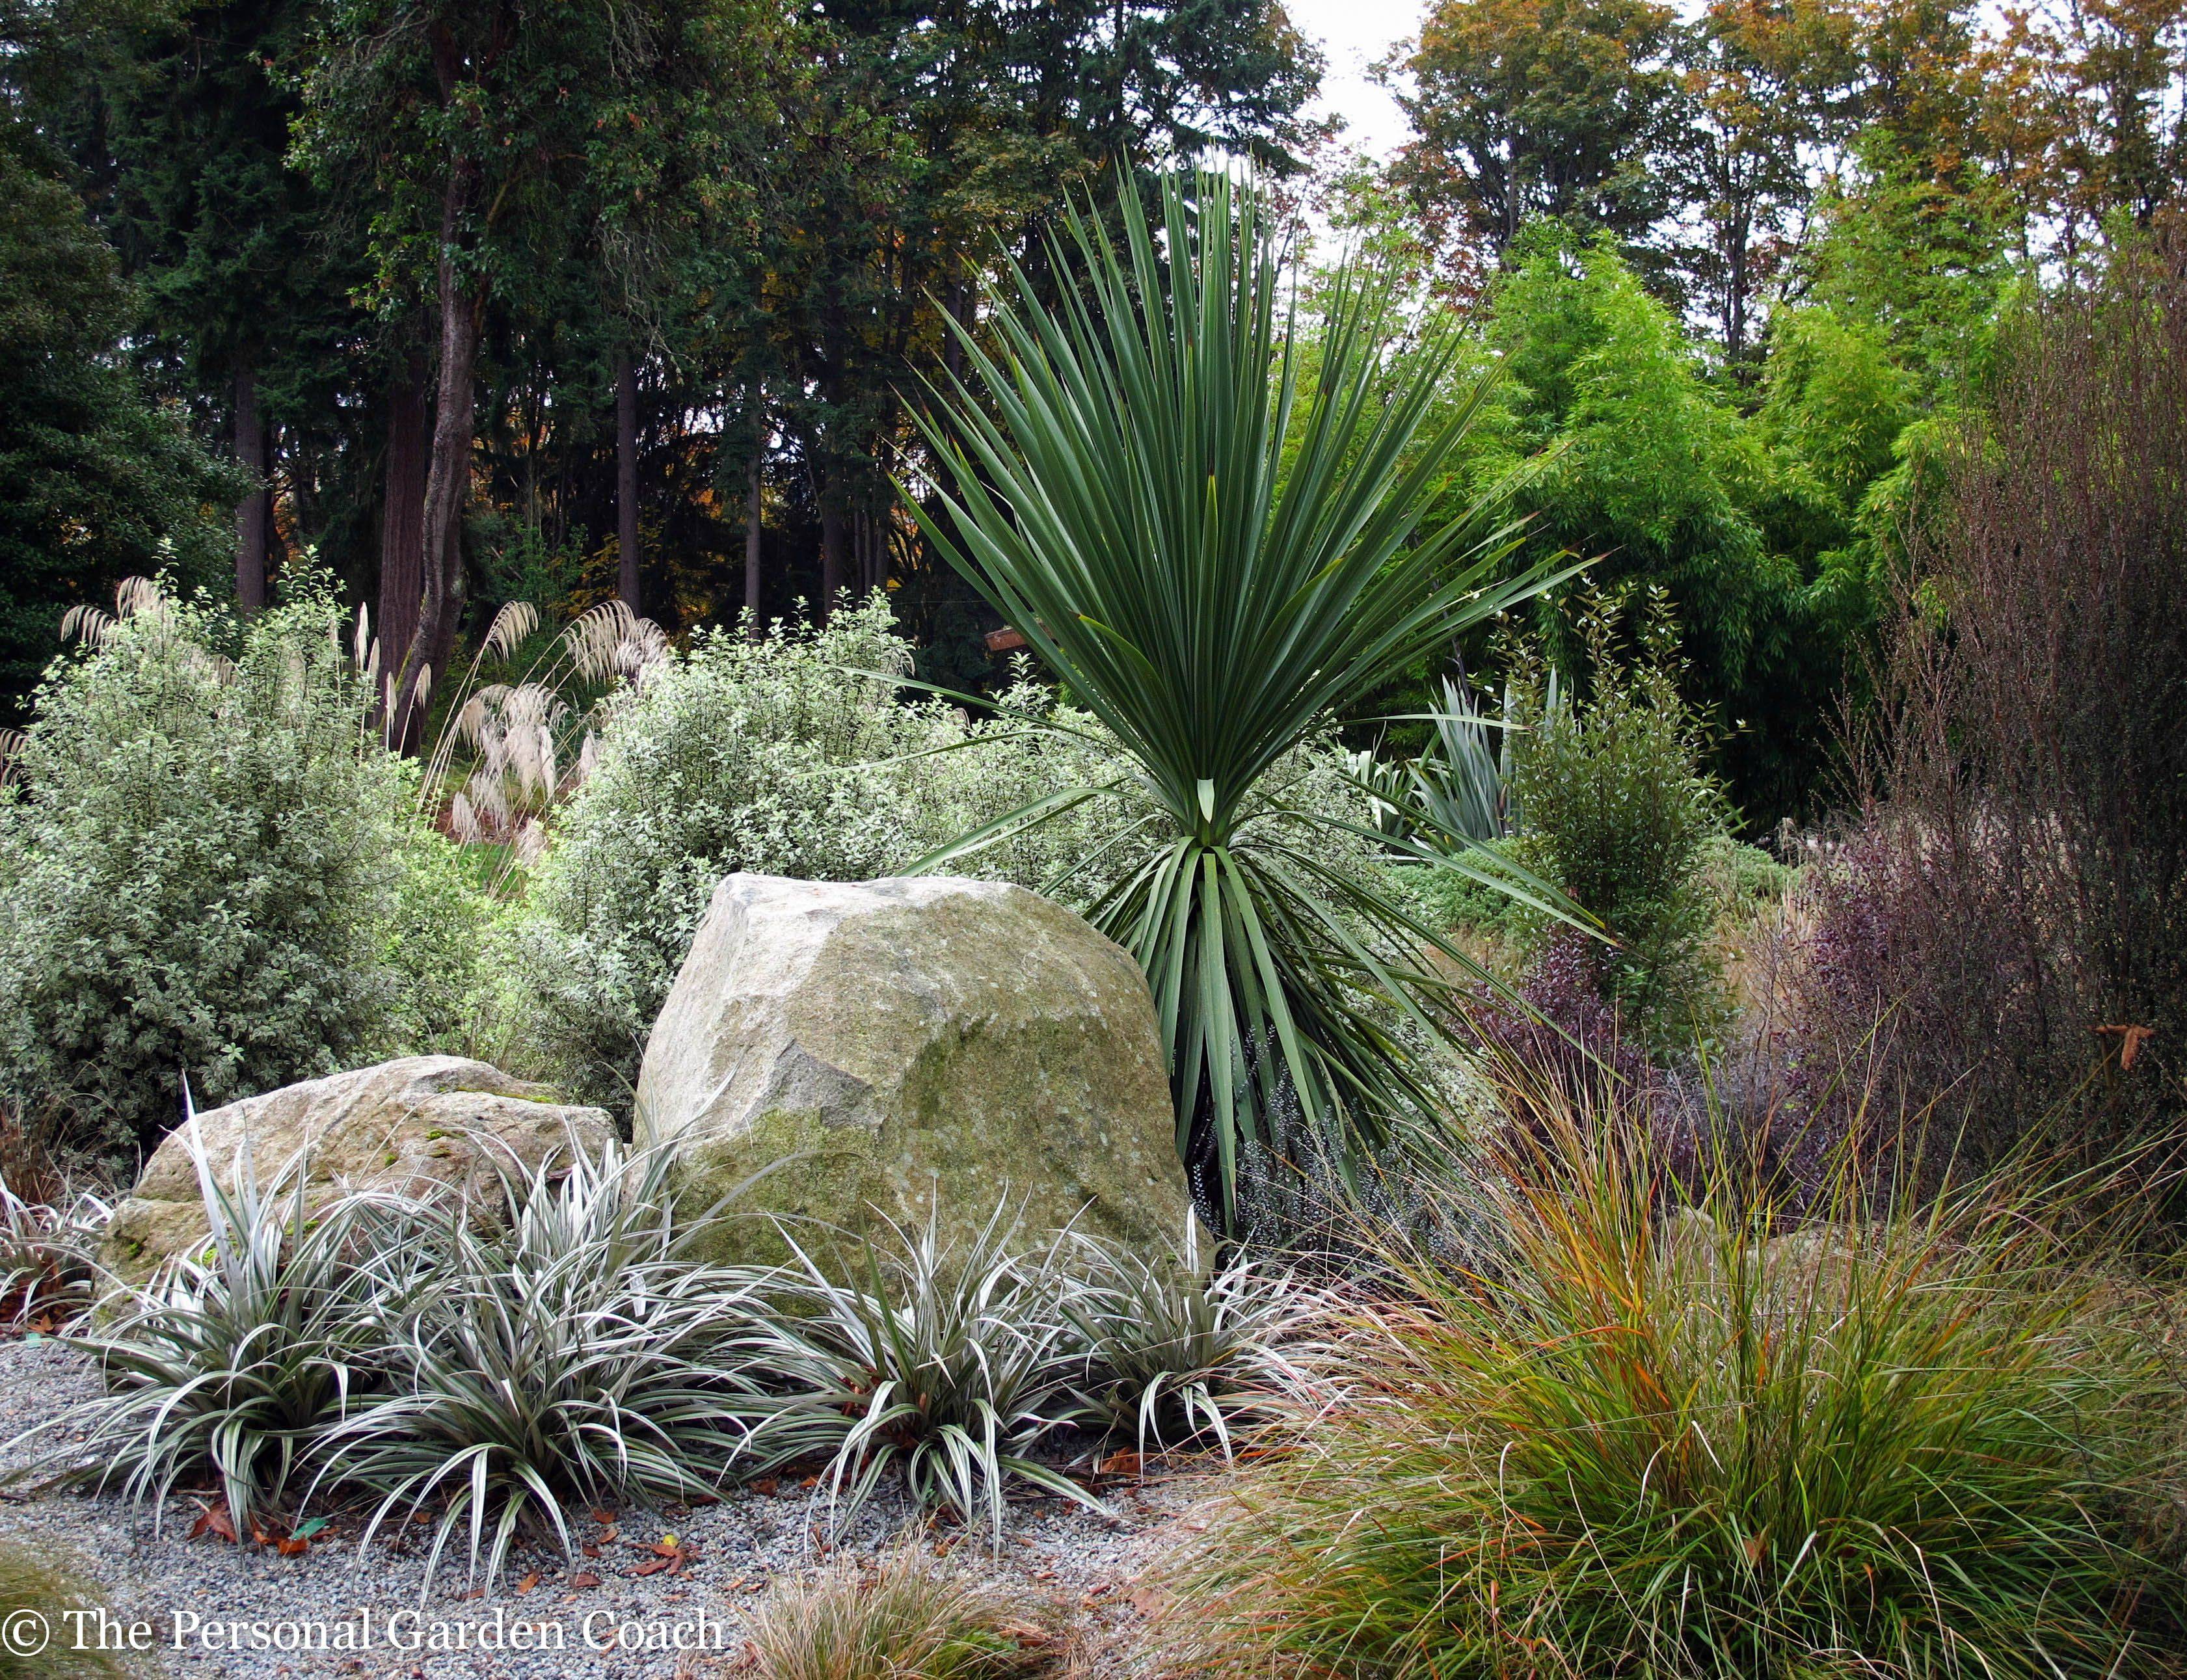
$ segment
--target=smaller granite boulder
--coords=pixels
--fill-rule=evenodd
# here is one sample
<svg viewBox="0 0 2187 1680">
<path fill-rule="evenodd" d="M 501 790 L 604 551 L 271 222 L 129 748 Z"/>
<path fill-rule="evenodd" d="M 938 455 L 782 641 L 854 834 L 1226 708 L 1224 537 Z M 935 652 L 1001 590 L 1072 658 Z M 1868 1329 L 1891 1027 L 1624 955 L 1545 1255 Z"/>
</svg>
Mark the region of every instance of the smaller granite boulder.
<svg viewBox="0 0 2187 1680">
<path fill-rule="evenodd" d="M 258 1183 L 268 1185 L 301 1151 L 308 1151 L 307 1202 L 322 1203 L 360 1189 L 430 1196 L 492 1182 L 496 1166 L 530 1168 L 573 1144 L 596 1155 L 616 1137 L 609 1115 L 597 1108 L 561 1105 L 552 1087 L 517 1080 L 487 1064 L 450 1055 L 406 1058 L 286 1087 L 198 1115 L 191 1128 L 178 1127 L 161 1142 L 110 1224 L 99 1259 L 115 1276 L 141 1281 L 162 1261 L 204 1244 L 209 1231 L 187 1132 L 194 1128 L 216 1182 L 232 1190 L 245 1145 Z"/>
<path fill-rule="evenodd" d="M 945 1241 L 977 1231 L 1005 1199 L 1035 1240 L 1065 1225 L 1150 1245 L 1178 1240 L 1189 1218 L 1165 1062 L 1147 983 L 1133 958 L 1073 913 L 1015 885 L 939 877 L 820 884 L 738 873 L 722 881 L 647 1046 L 636 1098 L 636 1143 L 671 1148 L 680 1201 L 706 1208 L 765 1172 L 731 1210 L 870 1231 L 876 1213 L 914 1228 L 937 1216 Z M 752 1261 L 783 1257 L 773 1225 L 765 1218 L 729 1218 L 716 1229 L 715 1258 Z"/>
</svg>

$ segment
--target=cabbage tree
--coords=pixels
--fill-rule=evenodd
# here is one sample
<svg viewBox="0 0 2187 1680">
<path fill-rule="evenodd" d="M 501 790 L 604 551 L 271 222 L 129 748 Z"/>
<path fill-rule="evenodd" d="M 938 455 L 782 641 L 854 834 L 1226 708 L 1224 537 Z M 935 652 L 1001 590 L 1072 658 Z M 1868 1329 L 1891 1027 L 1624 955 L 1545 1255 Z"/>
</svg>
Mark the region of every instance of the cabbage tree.
<svg viewBox="0 0 2187 1680">
<path fill-rule="evenodd" d="M 1094 217 L 1072 211 L 1049 246 L 1061 297 L 1049 303 L 1020 268 L 991 303 L 988 340 L 964 333 L 965 368 L 922 422 L 938 465 L 925 502 L 906 494 L 925 532 L 1136 761 L 1132 782 L 1059 790 L 923 861 L 931 868 L 1092 797 L 1149 798 L 1156 813 L 1125 833 L 1090 917 L 1144 965 L 1171 1062 L 1179 1143 L 1203 1211 L 1220 1221 L 1230 1211 L 1242 1145 L 1274 1138 L 1288 1095 L 1305 1123 L 1329 1138 L 1374 1141 L 1434 1101 L 1415 1046 L 1437 1030 L 1429 950 L 1466 962 L 1369 881 L 1340 867 L 1326 832 L 1358 829 L 1348 812 L 1291 809 L 1262 789 L 1271 767 L 1418 660 L 1548 581 L 1510 571 L 1515 537 L 1493 488 L 1458 517 L 1426 528 L 1487 384 L 1455 406 L 1436 399 L 1462 349 L 1455 329 L 1413 324 L 1371 274 L 1340 273 L 1309 330 L 1300 323 L 1253 195 L 1217 175 L 1168 177 L 1158 227 L 1127 194 L 1120 240 Z M 1420 850 L 1420 862 L 1546 894 L 1484 853 L 1437 859 Z"/>
</svg>

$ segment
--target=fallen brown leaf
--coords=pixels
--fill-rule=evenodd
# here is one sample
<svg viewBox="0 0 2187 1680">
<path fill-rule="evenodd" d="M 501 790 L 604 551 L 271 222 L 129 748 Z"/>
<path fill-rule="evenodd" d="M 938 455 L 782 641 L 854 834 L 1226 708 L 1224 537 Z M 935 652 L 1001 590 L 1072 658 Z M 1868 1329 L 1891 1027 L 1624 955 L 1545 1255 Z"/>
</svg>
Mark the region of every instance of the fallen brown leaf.
<svg viewBox="0 0 2187 1680">
<path fill-rule="evenodd" d="M 586 1589 L 597 1587 L 601 1585 L 601 1577 L 596 1573 L 588 1570 L 580 1573 L 571 1578 L 570 1584 L 573 1588 Z"/>
<path fill-rule="evenodd" d="M 199 1506 L 200 1514 L 192 1525 L 188 1537 L 194 1540 L 209 1533 L 231 1543 L 239 1543 L 239 1537 L 224 1502 L 216 1505 L 209 1505 L 200 1500 Z"/>
<path fill-rule="evenodd" d="M 528 1593 L 537 1586 L 540 1577 L 537 1570 L 527 1574 L 515 1584 L 514 1591 L 519 1594 Z"/>
</svg>

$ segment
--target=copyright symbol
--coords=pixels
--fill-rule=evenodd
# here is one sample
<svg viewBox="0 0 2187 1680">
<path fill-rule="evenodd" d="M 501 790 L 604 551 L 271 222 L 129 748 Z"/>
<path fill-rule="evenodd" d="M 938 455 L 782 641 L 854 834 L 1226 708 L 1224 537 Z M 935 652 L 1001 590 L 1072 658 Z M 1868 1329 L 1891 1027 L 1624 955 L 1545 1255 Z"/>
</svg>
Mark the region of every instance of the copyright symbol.
<svg viewBox="0 0 2187 1680">
<path fill-rule="evenodd" d="M 0 1623 L 0 1646 L 11 1655 L 20 1656 L 33 1656 L 43 1652 L 50 1641 L 50 1630 L 45 1617 L 37 1610 L 24 1609 L 9 1613 Z"/>
</svg>

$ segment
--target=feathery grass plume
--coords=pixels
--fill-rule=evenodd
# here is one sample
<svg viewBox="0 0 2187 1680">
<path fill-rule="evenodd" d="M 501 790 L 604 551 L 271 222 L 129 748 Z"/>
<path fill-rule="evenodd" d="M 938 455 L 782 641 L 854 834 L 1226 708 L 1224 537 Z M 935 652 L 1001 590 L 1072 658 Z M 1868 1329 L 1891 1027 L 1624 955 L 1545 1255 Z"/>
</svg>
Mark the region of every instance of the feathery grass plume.
<svg viewBox="0 0 2187 1680">
<path fill-rule="evenodd" d="M 89 604 L 79 604 L 65 610 L 61 621 L 60 636 L 64 641 L 81 641 L 94 648 L 103 647 L 110 638 L 115 626 L 115 619 L 100 609 Z"/>
<path fill-rule="evenodd" d="M 232 681 L 236 669 L 233 660 L 201 645 L 194 632 L 201 627 L 188 621 L 179 602 L 168 594 L 160 579 L 131 576 L 121 580 L 115 589 L 116 610 L 111 615 L 86 603 L 70 608 L 62 615 L 61 639 L 81 641 L 96 652 L 113 646 L 126 626 L 133 626 L 150 645 L 176 654 L 186 664 L 217 683 Z"/>
<path fill-rule="evenodd" d="M 1218 172 L 1166 177 L 1159 226 L 1126 194 L 1121 249 L 1100 218 L 1068 206 L 1049 267 L 1075 278 L 1057 301 L 1015 265 L 980 334 L 960 334 L 967 368 L 922 422 L 942 481 L 904 500 L 930 541 L 982 594 L 1129 757 L 1129 773 L 1054 791 L 921 861 L 933 868 L 1096 800 L 1153 803 L 1117 844 L 1118 881 L 1088 907 L 1089 919 L 1136 956 L 1150 977 L 1175 1093 L 1178 1138 L 1204 1218 L 1225 1229 L 1242 1150 L 1268 1140 L 1274 1109 L 1295 1100 L 1312 1124 L 1373 1144 L 1403 1118 L 1435 1110 L 1431 1076 L 1414 1044 L 1439 1031 L 1427 1002 L 1448 988 L 1425 952 L 1467 972 L 1476 965 L 1367 879 L 1330 863 L 1331 844 L 1377 836 L 1340 812 L 1287 806 L 1263 786 L 1269 768 L 1425 656 L 1554 581 L 1539 570 L 1512 572 L 1517 536 L 1498 485 L 1443 528 L 1426 529 L 1451 459 L 1487 390 L 1485 379 L 1447 422 L 1433 416 L 1461 349 L 1459 333 L 1405 320 L 1389 286 L 1349 265 L 1330 283 L 1318 331 L 1302 331 L 1286 304 L 1276 239 L 1255 197 Z M 1477 851 L 1452 856 L 1419 847 L 1416 860 L 1546 902 L 1555 894 Z"/>
<path fill-rule="evenodd" d="M 839 1562 L 812 1579 L 781 1585 L 751 1632 L 757 1674 L 763 1680 L 999 1680 L 1041 1668 L 1050 1642 L 1037 1608 L 998 1586 L 959 1571 L 937 1569 L 913 1543 L 898 1546 L 872 1569 Z"/>
<path fill-rule="evenodd" d="M 528 1169 L 503 1165 L 496 1193 L 482 1205 L 467 1198 L 444 1210 L 433 1235 L 430 1288 L 383 1290 L 374 1326 L 393 1376 L 391 1386 L 326 1433 L 320 1481 L 362 1487 L 379 1496 L 362 1541 L 366 1548 L 391 1520 L 432 1515 L 428 1589 L 453 1539 L 465 1535 L 470 1581 L 492 1584 L 520 1533 L 551 1539 L 576 1555 L 565 1512 L 604 1505 L 649 1507 L 713 1497 L 743 1441 L 740 1418 L 751 1386 L 726 1345 L 751 1282 L 750 1275 L 697 1265 L 685 1256 L 695 1225 L 674 1219 L 665 1155 L 609 1149 L 595 1160 L 575 1146 Z"/>
<path fill-rule="evenodd" d="M 505 603 L 497 612 L 482 642 L 482 652 L 504 658 L 511 657 L 519 647 L 537 631 L 538 611 L 530 602 L 513 601 Z"/>
<path fill-rule="evenodd" d="M 357 1194 L 316 1208 L 306 1202 L 306 1159 L 300 1153 L 261 1185 L 247 1149 L 234 1163 L 233 1188 L 219 1183 L 194 1127 L 186 1123 L 209 1233 L 205 1248 L 166 1262 L 146 1286 L 110 1300 L 112 1318 L 98 1332 L 64 1339 L 97 1360 L 109 1391 L 34 1426 L 18 1440 L 58 1436 L 25 1474 L 43 1473 L 52 1483 L 120 1490 L 133 1506 L 152 1505 L 156 1531 L 167 1497 L 183 1480 L 211 1471 L 239 1531 L 282 1503 L 358 1395 L 379 1380 L 384 1295 L 406 1281 L 375 1261 L 388 1255 L 421 1257 L 411 1235 L 423 1210 L 396 1197 Z"/>
<path fill-rule="evenodd" d="M 446 811 L 447 829 L 464 844 L 489 844 L 508 848 L 494 885 L 505 886 L 514 868 L 536 865 L 545 846 L 542 821 L 554 802 L 576 790 L 598 760 L 594 740 L 601 698 L 637 685 L 670 653 L 665 632 L 615 599 L 580 614 L 528 666 L 516 683 L 479 682 L 486 660 L 512 660 L 540 630 L 539 611 L 526 601 L 506 602 L 497 614 L 464 673 L 428 759 L 417 795 L 421 812 Z M 390 718 L 391 741 L 398 721 Z"/>
<path fill-rule="evenodd" d="M 1330 1302 L 1292 1273 L 1234 1250 L 1211 1264 L 1202 1261 L 1196 1229 L 1189 1229 L 1181 1251 L 1149 1256 L 1118 1241 L 1073 1232 L 1064 1254 L 1073 1285 L 1060 1296 L 1062 1315 L 1083 1345 L 1082 1367 L 1072 1384 L 1096 1422 L 1133 1441 L 1139 1452 L 1213 1443 L 1228 1458 L 1238 1429 L 1264 1416 L 1269 1391 L 1285 1370 L 1289 1344 L 1299 1342 Z"/>
<path fill-rule="evenodd" d="M 578 677 L 593 683 L 607 683 L 620 678 L 636 680 L 667 654 L 666 635 L 656 623 L 638 615 L 621 598 L 599 603 L 574 621 L 563 633 L 563 649 Z"/>
<path fill-rule="evenodd" d="M 119 1653 L 82 1648 L 70 1612 L 81 1613 L 94 1628 L 98 1601 L 72 1573 L 19 1538 L 0 1541 L 0 1680 L 123 1680 L 143 1672 Z"/>
<path fill-rule="evenodd" d="M 862 1237 L 828 1229 L 825 1242 L 785 1231 L 793 1260 L 767 1288 L 767 1311 L 753 1315 L 737 1342 L 740 1357 L 767 1374 L 770 1397 L 753 1405 L 753 1451 L 764 1464 L 824 1457 L 838 1522 L 855 1514 L 891 1469 L 921 1506 L 953 1509 L 969 1524 L 983 1507 L 999 1546 L 1009 1481 L 1015 1479 L 1099 1510 L 1099 1503 L 1058 1469 L 1030 1456 L 1038 1442 L 1086 1416 L 1085 1404 L 1071 1391 L 1073 1342 L 1058 1296 L 1069 1284 L 1049 1255 L 1023 1256 L 1009 1245 L 1013 1212 L 1006 1199 L 968 1243 L 944 1244 L 931 1216 L 923 1231 L 888 1223 L 885 1234 Z"/>
<path fill-rule="evenodd" d="M 1644 1138 L 1569 1115 L 1535 1115 L 1476 1186 L 1442 1192 L 1476 1200 L 1496 1239 L 1484 1259 L 1463 1269 L 1403 1251 L 1387 1256 L 1390 1289 L 1352 1301 L 1341 1358 L 1294 1398 L 1296 1427 L 1243 1490 L 1243 1506 L 1189 1565 L 1179 1621 L 1208 1632 L 1195 1660 L 1206 1672 L 1405 1677 L 1639 1675 L 1692 1680 L 1886 1673 L 1908 1680 L 2162 1672 L 2182 1598 L 2178 1580 L 2128 1548 L 2116 1505 L 2140 1451 L 2128 1426 L 2150 1386 L 2150 1360 L 2100 1308 L 2098 1286 L 2053 1238 L 2055 1207 L 2019 1183 L 1993 1180 L 1927 1205 L 1864 1212 L 1855 1172 L 1831 1216 L 1774 1232 L 1741 1183 L 1705 1184 L 1698 1205 L 1675 1205 Z"/>
</svg>

